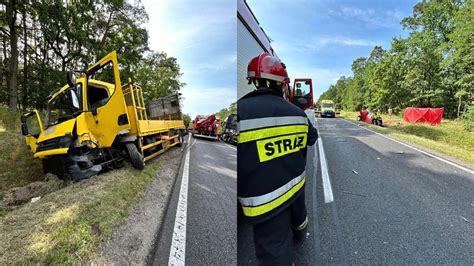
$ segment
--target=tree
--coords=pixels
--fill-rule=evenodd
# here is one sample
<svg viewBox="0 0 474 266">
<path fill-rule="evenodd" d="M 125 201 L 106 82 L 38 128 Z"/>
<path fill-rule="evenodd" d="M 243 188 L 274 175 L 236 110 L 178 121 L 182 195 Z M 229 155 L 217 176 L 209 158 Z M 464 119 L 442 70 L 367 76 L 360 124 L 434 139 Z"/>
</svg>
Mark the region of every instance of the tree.
<svg viewBox="0 0 474 266">
<path fill-rule="evenodd" d="M 468 110 L 474 101 L 474 0 L 424 0 L 414 6 L 412 15 L 403 19 L 401 23 L 404 28 L 409 30 L 409 36 L 405 38 L 393 38 L 389 50 L 376 46 L 367 58 L 362 57 L 355 60 L 352 64 L 352 77 L 346 78 L 344 82 L 340 79 L 325 92 L 320 98 L 328 98 L 336 101 L 340 100 L 344 109 L 357 110 L 364 107 L 385 112 L 392 111 L 397 113 L 410 106 L 425 107 L 445 107 L 445 117 L 459 117 Z"/>
<path fill-rule="evenodd" d="M 151 99 L 177 92 L 185 84 L 179 81 L 180 75 L 177 60 L 164 54 L 151 51 L 148 46 L 148 33 L 143 25 L 148 21 L 148 15 L 140 1 L 110 0 L 86 1 L 17 1 L 11 0 L 0 3 L 3 18 L 0 39 L 4 61 L 0 62 L 0 101 L 16 109 L 20 100 L 23 109 L 31 107 L 45 108 L 45 97 L 53 90 L 65 85 L 66 70 L 83 70 L 100 58 L 113 50 L 117 51 L 121 72 L 122 81 L 127 82 L 125 78 L 142 71 L 147 74 L 138 73 L 137 81 L 151 84 Z"/>
<path fill-rule="evenodd" d="M 237 104 L 235 101 L 233 104 L 232 102 L 228 108 L 223 108 L 215 114 L 221 121 L 225 121 L 229 115 L 230 116 L 232 114 L 237 114 Z"/>
<path fill-rule="evenodd" d="M 17 19 L 17 12 L 18 6 L 15 0 L 7 1 L 6 8 L 6 16 L 8 24 L 10 43 L 9 71 L 8 85 L 9 99 L 9 108 L 13 111 L 17 110 L 18 95 L 17 86 L 18 64 L 18 37 L 16 21 Z"/>
<path fill-rule="evenodd" d="M 166 53 L 161 52 L 159 53 L 152 53 L 140 62 L 134 72 L 134 80 L 144 88 L 144 96 L 147 101 L 153 100 L 168 95 L 178 93 L 179 91 L 186 84 L 179 80 L 181 76 L 180 68 L 175 57 L 167 57 Z"/>
<path fill-rule="evenodd" d="M 445 68 L 449 74 L 448 85 L 453 87 L 455 92 L 454 96 L 458 98 L 457 117 L 460 117 L 462 108 L 466 112 L 469 105 L 473 103 L 474 91 L 474 33 L 474 1 L 466 1 L 466 5 L 459 10 L 454 19 L 454 29 L 450 35 L 446 50 L 449 50 L 449 54 L 445 59 L 443 63 Z"/>
<path fill-rule="evenodd" d="M 189 124 L 190 124 L 191 118 L 189 114 L 185 113 L 181 115 L 183 116 L 182 117 L 185 127 L 188 128 Z"/>
</svg>

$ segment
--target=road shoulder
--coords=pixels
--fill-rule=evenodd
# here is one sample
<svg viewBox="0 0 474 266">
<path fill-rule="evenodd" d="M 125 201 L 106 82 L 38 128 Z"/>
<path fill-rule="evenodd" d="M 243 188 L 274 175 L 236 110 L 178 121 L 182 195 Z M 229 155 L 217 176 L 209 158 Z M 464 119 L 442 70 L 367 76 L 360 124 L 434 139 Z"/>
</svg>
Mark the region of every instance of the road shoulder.
<svg viewBox="0 0 474 266">
<path fill-rule="evenodd" d="M 166 212 L 181 163 L 183 156 L 182 148 L 174 148 L 161 156 L 152 163 L 160 163 L 154 180 L 146 190 L 143 199 L 131 209 L 128 216 L 120 226 L 113 231 L 112 238 L 103 244 L 100 261 L 107 263 L 121 263 L 145 264 L 148 256 L 153 248 L 156 240 L 156 236 L 160 229 Z"/>
</svg>

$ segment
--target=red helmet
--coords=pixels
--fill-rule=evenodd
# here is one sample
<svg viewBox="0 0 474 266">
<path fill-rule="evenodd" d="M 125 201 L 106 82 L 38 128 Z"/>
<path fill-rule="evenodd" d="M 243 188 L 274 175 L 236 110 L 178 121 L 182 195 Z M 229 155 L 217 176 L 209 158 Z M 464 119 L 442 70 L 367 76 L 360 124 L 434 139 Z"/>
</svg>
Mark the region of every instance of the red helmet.
<svg viewBox="0 0 474 266">
<path fill-rule="evenodd" d="M 290 80 L 287 73 L 285 65 L 277 58 L 272 56 L 267 53 L 261 53 L 260 55 L 255 57 L 249 62 L 248 67 L 248 73 L 247 77 L 250 81 L 251 78 L 258 78 L 276 81 L 286 84 L 289 84 Z"/>
</svg>

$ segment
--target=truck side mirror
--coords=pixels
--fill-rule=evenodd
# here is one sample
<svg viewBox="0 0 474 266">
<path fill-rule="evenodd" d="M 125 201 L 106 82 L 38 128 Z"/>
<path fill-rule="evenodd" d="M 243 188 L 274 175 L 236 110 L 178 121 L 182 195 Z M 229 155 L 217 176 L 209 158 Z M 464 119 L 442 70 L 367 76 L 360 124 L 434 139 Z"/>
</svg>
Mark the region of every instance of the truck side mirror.
<svg viewBox="0 0 474 266">
<path fill-rule="evenodd" d="M 24 113 L 23 115 L 22 113 L 21 118 L 21 123 L 24 123 L 22 124 L 26 123 L 27 119 L 27 118 Z"/>
<path fill-rule="evenodd" d="M 74 72 L 75 71 L 68 71 L 67 74 L 67 84 L 72 88 L 74 87 L 76 78 Z"/>
<path fill-rule="evenodd" d="M 25 136 L 29 135 L 28 130 L 28 128 L 26 122 L 24 122 L 22 121 L 21 129 L 23 137 L 24 136 Z"/>
</svg>

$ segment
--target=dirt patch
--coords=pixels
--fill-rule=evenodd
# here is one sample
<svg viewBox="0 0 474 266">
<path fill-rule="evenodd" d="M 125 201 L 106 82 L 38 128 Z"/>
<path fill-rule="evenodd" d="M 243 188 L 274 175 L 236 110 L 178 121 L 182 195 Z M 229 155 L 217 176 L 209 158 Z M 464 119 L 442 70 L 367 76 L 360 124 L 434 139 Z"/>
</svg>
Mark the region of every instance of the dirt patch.
<svg viewBox="0 0 474 266">
<path fill-rule="evenodd" d="M 160 160 L 165 160 L 167 164 L 162 164 L 156 172 L 156 177 L 151 184 L 146 190 L 143 199 L 136 205 L 132 209 L 122 225 L 113 231 L 112 238 L 103 244 L 100 261 L 102 263 L 125 264 L 146 264 L 147 256 L 152 248 L 158 231 L 164 218 L 164 215 L 172 192 L 172 188 L 179 170 L 182 153 L 180 149 L 174 149 L 160 156 Z"/>
<path fill-rule="evenodd" d="M 64 187 L 67 183 L 61 180 L 56 176 L 52 174 L 46 174 L 44 181 L 38 181 L 30 183 L 25 186 L 21 187 L 15 187 L 10 189 L 2 194 L 0 198 L 0 207 L 6 208 L 11 207 L 29 202 L 33 198 L 41 197 Z"/>
</svg>

